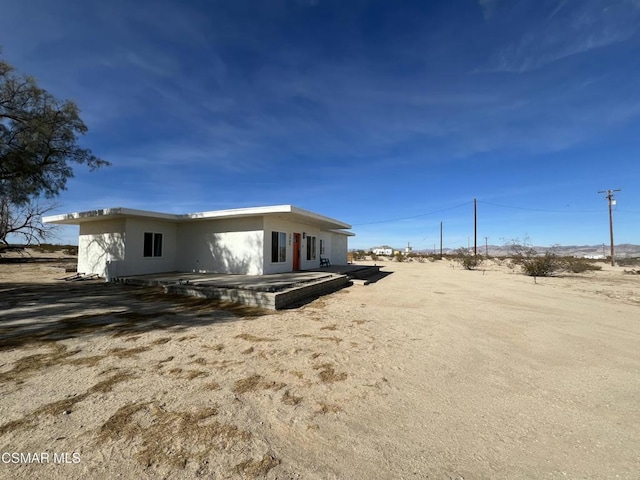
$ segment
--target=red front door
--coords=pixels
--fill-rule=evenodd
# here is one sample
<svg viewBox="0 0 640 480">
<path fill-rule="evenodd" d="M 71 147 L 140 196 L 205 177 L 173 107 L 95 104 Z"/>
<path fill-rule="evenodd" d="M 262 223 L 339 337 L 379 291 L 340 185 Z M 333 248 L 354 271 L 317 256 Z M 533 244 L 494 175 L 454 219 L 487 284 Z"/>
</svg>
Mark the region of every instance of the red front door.
<svg viewBox="0 0 640 480">
<path fill-rule="evenodd" d="M 301 234 L 297 233 L 294 233 L 293 252 L 293 271 L 298 271 L 300 268 L 300 250 Z"/>
</svg>

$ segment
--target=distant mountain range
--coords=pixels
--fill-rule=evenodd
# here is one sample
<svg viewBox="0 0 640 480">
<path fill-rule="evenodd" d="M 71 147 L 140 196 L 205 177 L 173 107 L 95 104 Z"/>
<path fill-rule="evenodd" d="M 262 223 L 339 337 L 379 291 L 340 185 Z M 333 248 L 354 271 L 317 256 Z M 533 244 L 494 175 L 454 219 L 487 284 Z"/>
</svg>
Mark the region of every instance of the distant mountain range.
<svg viewBox="0 0 640 480">
<path fill-rule="evenodd" d="M 559 255 L 564 256 L 586 257 L 593 258 L 607 258 L 610 254 L 610 245 L 598 245 L 577 245 L 548 247 L 534 246 L 535 251 L 542 253 L 552 249 Z M 615 256 L 618 258 L 627 258 L 640 257 L 640 245 L 628 244 L 615 245 Z M 502 246 L 488 245 L 488 254 L 491 256 L 507 256 L 511 253 L 509 246 Z M 479 254 L 486 254 L 485 245 L 478 245 L 477 249 Z M 433 249 L 416 251 L 416 253 L 433 254 Z M 453 253 L 456 249 L 443 249 L 443 253 Z M 396 249 L 402 251 L 405 249 Z M 438 249 L 436 253 L 440 253 Z"/>
</svg>

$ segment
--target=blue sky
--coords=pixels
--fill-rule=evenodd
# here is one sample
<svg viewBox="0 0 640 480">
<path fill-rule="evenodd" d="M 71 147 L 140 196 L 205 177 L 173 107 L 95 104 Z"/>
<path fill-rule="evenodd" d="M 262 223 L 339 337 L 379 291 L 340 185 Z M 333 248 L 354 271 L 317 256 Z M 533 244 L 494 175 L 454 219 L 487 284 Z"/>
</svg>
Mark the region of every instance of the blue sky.
<svg viewBox="0 0 640 480">
<path fill-rule="evenodd" d="M 0 33 L 3 58 L 56 96 L 75 100 L 90 131 L 80 142 L 113 166 L 92 173 L 80 167 L 59 200 L 58 213 L 116 206 L 180 213 L 264 205 L 291 204 L 354 224 L 350 248 L 366 248 L 384 244 L 432 249 L 443 221 L 445 247 L 466 246 L 473 233 L 473 198 L 478 200 L 478 238 L 496 244 L 527 236 L 536 245 L 608 243 L 608 203 L 597 190 L 621 188 L 615 212 L 616 243 L 640 243 L 640 54 L 640 0 L 448 0 L 340 0 L 127 1 L 3 0 Z M 77 229 L 61 229 L 59 241 L 76 241 Z"/>
</svg>

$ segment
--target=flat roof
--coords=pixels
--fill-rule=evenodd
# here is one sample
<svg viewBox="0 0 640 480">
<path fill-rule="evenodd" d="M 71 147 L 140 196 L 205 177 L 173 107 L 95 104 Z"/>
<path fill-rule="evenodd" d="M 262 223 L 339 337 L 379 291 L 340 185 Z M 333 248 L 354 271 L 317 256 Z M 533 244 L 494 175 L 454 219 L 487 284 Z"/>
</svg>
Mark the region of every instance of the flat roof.
<svg viewBox="0 0 640 480">
<path fill-rule="evenodd" d="M 327 230 L 351 229 L 351 225 L 345 223 L 338 220 L 290 205 L 269 206 L 242 208 L 183 214 L 173 214 L 118 207 L 48 216 L 43 218 L 44 223 L 71 225 L 77 225 L 87 222 L 118 218 L 137 217 L 169 221 L 178 223 L 190 221 L 221 219 L 256 216 L 274 216 L 296 222 L 315 226 Z"/>
</svg>

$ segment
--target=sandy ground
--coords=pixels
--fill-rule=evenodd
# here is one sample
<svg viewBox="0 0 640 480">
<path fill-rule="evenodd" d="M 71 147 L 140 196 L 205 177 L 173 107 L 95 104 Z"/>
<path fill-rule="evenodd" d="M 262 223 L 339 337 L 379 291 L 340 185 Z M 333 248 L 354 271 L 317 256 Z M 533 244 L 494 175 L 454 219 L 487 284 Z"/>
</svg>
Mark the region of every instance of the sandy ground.
<svg viewBox="0 0 640 480">
<path fill-rule="evenodd" d="M 388 276 L 373 284 L 353 286 L 293 310 L 269 312 L 210 304 L 201 300 L 166 297 L 156 291 L 94 282 L 69 283 L 55 279 L 65 276 L 61 262 L 0 264 L 0 478 L 57 479 L 116 478 L 421 479 L 638 479 L 640 471 L 640 276 L 623 274 L 623 268 L 536 280 L 494 263 L 479 271 L 464 271 L 448 262 L 384 263 Z"/>
</svg>

